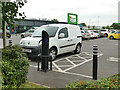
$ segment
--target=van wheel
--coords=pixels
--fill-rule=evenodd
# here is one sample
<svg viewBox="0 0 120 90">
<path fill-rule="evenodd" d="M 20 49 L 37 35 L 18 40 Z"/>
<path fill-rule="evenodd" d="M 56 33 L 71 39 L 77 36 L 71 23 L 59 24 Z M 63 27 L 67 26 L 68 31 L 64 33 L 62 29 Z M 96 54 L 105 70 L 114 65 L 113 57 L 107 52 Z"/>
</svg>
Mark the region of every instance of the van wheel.
<svg viewBox="0 0 120 90">
<path fill-rule="evenodd" d="M 57 54 L 57 50 L 55 48 L 51 48 L 49 52 L 52 58 L 52 60 L 55 60 Z"/>
<path fill-rule="evenodd" d="M 24 35 L 21 35 L 21 38 L 24 38 Z"/>
<path fill-rule="evenodd" d="M 75 51 L 74 52 L 74 53 L 79 54 L 81 51 L 81 47 L 79 43 L 76 47 Z"/>
</svg>

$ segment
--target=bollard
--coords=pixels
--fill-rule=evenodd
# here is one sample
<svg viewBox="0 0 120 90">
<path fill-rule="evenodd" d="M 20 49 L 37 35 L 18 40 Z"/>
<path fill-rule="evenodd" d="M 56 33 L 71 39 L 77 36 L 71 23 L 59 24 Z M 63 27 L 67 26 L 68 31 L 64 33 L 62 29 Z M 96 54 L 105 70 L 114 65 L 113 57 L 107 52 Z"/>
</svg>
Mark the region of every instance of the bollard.
<svg viewBox="0 0 120 90">
<path fill-rule="evenodd" d="M 12 46 L 12 40 L 9 40 L 9 45 Z"/>
<path fill-rule="evenodd" d="M 97 63 L 98 65 L 97 60 L 98 47 L 99 46 L 95 45 L 93 47 L 93 80 L 97 80 Z"/>
</svg>

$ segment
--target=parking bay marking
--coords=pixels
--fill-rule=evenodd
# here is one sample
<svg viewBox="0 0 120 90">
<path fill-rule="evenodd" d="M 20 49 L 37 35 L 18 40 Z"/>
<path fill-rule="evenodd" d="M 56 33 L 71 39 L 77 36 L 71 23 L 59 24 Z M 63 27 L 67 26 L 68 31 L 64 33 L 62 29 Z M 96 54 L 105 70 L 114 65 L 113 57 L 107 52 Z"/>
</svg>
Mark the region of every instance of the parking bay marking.
<svg viewBox="0 0 120 90">
<path fill-rule="evenodd" d="M 60 59 L 59 59 L 55 61 L 53 61 L 53 69 L 54 67 L 57 68 L 52 70 L 55 71 L 59 72 L 73 75 L 77 75 L 85 77 L 91 78 L 91 76 L 84 75 L 76 73 L 68 72 L 70 70 L 78 66 L 85 64 L 85 63 L 90 61 L 94 58 L 92 58 L 92 54 L 86 53 L 88 52 L 83 52 L 83 53 L 75 55 L 70 56 L 63 59 L 64 58 Z M 61 60 L 64 60 L 72 64 L 68 65 L 57 65 L 56 62 L 65 62 Z M 84 57 L 78 56 L 82 54 L 86 54 L 86 55 L 90 56 L 90 59 L 85 59 Z M 74 60 L 72 61 L 68 59 L 72 57 L 73 58 L 81 58 L 80 60 Z M 67 67 L 67 69 L 63 70 L 62 69 L 61 67 Z M 37 66 L 31 65 L 29 66 L 32 67 L 37 68 Z M 104 55 L 102 54 L 98 54 L 98 57 Z M 76 62 L 76 61 L 80 64 L 76 64 L 73 62 Z M 82 58 L 82 61 L 83 62 L 78 62 L 81 61 Z M 57 69 L 57 70 L 56 71 L 56 69 Z"/>
<path fill-rule="evenodd" d="M 118 62 L 119 59 L 120 61 L 120 58 L 110 57 L 107 59 L 109 61 Z"/>
</svg>

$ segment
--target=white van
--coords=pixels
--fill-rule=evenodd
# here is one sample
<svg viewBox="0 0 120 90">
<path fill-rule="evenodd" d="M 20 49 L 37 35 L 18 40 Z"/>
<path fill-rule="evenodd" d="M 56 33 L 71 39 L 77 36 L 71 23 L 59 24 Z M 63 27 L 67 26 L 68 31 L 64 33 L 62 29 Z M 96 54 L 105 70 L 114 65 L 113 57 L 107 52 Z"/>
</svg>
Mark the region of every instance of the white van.
<svg viewBox="0 0 120 90">
<path fill-rule="evenodd" d="M 65 24 L 50 24 L 48 25 L 44 25 L 40 27 L 36 30 L 35 31 L 32 35 L 31 37 L 27 37 L 22 39 L 21 40 L 19 44 L 24 48 L 24 52 L 27 53 L 28 57 L 31 59 L 35 57 L 38 57 L 39 51 L 39 49 L 42 45 L 41 46 L 42 42 L 41 43 L 42 36 L 42 31 L 45 30 L 49 35 L 49 52 L 52 57 L 52 61 L 53 60 L 55 59 L 57 55 L 65 53 L 74 51 L 76 53 L 80 53 L 82 44 L 82 40 L 81 31 L 79 27 L 80 26 L 75 25 Z"/>
</svg>

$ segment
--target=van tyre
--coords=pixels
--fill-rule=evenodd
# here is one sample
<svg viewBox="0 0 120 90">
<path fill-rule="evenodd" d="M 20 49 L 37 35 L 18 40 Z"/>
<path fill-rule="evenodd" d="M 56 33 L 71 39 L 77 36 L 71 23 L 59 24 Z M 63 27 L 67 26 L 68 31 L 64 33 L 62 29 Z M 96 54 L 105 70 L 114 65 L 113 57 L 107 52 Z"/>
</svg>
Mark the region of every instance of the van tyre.
<svg viewBox="0 0 120 90">
<path fill-rule="evenodd" d="M 57 50 L 55 48 L 51 48 L 49 52 L 52 58 L 52 60 L 55 60 L 57 54 Z"/>
<path fill-rule="evenodd" d="M 74 52 L 74 53 L 79 54 L 81 51 L 81 45 L 79 43 L 76 47 L 75 51 Z"/>
<path fill-rule="evenodd" d="M 21 38 L 24 38 L 24 35 L 21 35 Z"/>
</svg>

